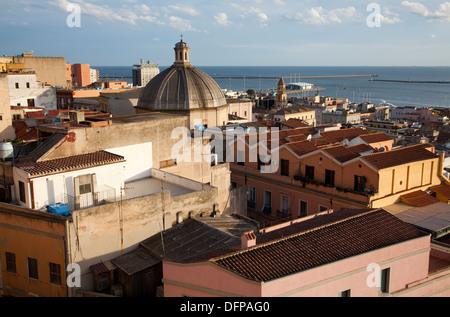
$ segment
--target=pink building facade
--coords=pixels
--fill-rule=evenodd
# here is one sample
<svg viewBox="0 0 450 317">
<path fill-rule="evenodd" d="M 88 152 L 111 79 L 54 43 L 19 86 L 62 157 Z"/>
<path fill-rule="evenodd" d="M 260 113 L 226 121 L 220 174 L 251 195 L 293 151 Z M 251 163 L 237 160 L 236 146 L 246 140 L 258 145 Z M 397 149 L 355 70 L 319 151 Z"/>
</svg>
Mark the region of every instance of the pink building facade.
<svg viewBox="0 0 450 317">
<path fill-rule="evenodd" d="M 308 229 L 308 221 L 304 219 L 302 232 L 293 233 L 294 224 L 289 223 L 287 227 L 263 234 L 259 232 L 258 242 L 255 246 L 227 253 L 197 262 L 181 263 L 167 261 L 163 262 L 164 297 L 192 296 L 197 297 L 341 297 L 431 296 L 449 296 L 450 275 L 448 270 L 430 270 L 430 236 L 397 219 L 383 210 L 374 210 L 335 221 L 326 225 Z M 397 234 L 389 233 L 384 229 L 390 225 L 404 232 Z M 367 229 L 367 223 L 384 226 L 377 229 Z M 361 240 L 356 240 L 350 229 L 357 230 Z M 349 240 L 354 247 L 349 252 L 344 239 Z M 378 241 L 375 243 L 369 242 L 369 238 Z M 273 239 L 264 238 L 271 235 Z M 316 239 L 324 239 L 323 243 Z M 307 220 L 316 221 L 311 217 Z"/>
</svg>

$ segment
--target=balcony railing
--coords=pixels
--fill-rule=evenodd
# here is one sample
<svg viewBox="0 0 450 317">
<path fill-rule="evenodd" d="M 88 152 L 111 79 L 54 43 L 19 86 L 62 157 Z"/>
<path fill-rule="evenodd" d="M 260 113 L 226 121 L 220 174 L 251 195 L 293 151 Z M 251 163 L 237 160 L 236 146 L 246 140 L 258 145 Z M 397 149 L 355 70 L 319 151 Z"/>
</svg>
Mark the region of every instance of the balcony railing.
<svg viewBox="0 0 450 317">
<path fill-rule="evenodd" d="M 289 209 L 285 209 L 287 210 L 277 210 L 277 217 L 280 218 L 291 218 L 292 214 L 291 216 L 291 210 Z"/>
<path fill-rule="evenodd" d="M 64 203 L 69 206 L 71 211 L 75 210 L 79 210 L 101 205 L 108 203 L 116 202 L 116 190 L 108 186 L 104 186 L 104 190 L 92 193 L 85 194 L 77 196 L 65 195 L 65 199 Z"/>
</svg>

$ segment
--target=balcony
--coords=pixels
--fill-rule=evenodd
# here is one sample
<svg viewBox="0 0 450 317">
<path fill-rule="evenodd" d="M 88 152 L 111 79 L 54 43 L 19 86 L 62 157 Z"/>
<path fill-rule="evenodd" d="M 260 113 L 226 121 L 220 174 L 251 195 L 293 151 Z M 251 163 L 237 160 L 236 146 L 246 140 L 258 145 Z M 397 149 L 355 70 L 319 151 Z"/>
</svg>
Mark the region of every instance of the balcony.
<svg viewBox="0 0 450 317">
<path fill-rule="evenodd" d="M 285 209 L 287 210 L 277 210 L 276 216 L 279 218 L 286 219 L 291 219 L 292 217 L 291 210 L 289 209 Z"/>
<path fill-rule="evenodd" d="M 85 194 L 77 196 L 65 195 L 64 203 L 69 206 L 71 211 L 79 210 L 101 205 L 108 203 L 116 202 L 116 189 L 108 186 L 103 186 L 102 190 L 92 193 Z"/>
</svg>

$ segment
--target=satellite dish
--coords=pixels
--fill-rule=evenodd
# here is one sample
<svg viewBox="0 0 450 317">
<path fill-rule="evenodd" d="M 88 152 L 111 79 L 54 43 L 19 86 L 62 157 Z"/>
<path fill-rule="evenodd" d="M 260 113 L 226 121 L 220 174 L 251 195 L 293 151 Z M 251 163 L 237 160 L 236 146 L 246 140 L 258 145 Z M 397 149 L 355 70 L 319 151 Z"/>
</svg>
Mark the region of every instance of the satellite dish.
<svg viewBox="0 0 450 317">
<path fill-rule="evenodd" d="M 347 146 L 348 146 L 349 142 L 349 140 L 348 139 L 344 139 L 342 142 L 342 145 Z"/>
<path fill-rule="evenodd" d="M 310 135 L 312 134 L 308 135 L 307 140 L 310 141 L 312 140 L 312 135 Z"/>
</svg>

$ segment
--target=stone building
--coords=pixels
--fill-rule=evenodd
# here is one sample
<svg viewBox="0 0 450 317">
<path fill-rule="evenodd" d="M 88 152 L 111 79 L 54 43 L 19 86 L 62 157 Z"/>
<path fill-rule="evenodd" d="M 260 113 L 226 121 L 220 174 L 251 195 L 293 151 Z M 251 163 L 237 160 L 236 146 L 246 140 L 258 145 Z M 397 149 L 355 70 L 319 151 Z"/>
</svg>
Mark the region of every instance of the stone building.
<svg viewBox="0 0 450 317">
<path fill-rule="evenodd" d="M 286 85 L 284 80 L 282 76 L 278 82 L 276 98 L 275 103 L 275 108 L 286 108 L 288 104 L 287 99 Z"/>
<path fill-rule="evenodd" d="M 208 75 L 191 64 L 189 60 L 189 53 L 190 49 L 187 43 L 181 41 L 175 45 L 175 62 L 171 67 L 163 71 L 152 79 L 143 90 L 136 108 L 136 113 L 157 112 L 161 112 L 187 116 L 188 118 L 188 127 L 193 130 L 195 126 L 201 125 L 205 127 L 214 127 L 228 124 L 228 105 L 224 94 L 218 84 Z"/>
<path fill-rule="evenodd" d="M 227 211 L 230 191 L 230 175 L 229 164 L 213 164 L 207 161 L 195 162 L 178 162 L 173 160 L 172 147 L 180 141 L 171 137 L 173 129 L 187 125 L 187 117 L 156 114 L 145 114 L 121 117 L 88 118 L 77 112 L 71 112 L 70 121 L 38 125 L 39 147 L 17 162 L 13 168 L 14 187 L 12 204 L 0 204 L 0 225 L 9 228 L 0 232 L 0 239 L 7 242 L 0 246 L 3 282 L 0 288 L 6 295 L 19 296 L 77 296 L 95 290 L 92 265 L 108 261 L 136 248 L 140 242 L 189 218 L 217 216 Z M 81 274 L 81 287 L 70 288 L 65 283 L 68 274 L 65 267 L 72 263 L 79 265 Z M 27 262 L 34 272 L 27 271 Z M 19 222 L 24 226 L 11 226 Z"/>
<path fill-rule="evenodd" d="M 141 60 L 140 64 L 133 65 L 132 75 L 133 79 L 133 86 L 141 87 L 145 87 L 148 83 L 153 78 L 160 73 L 160 71 L 158 65 L 154 64 L 149 61 L 145 64 L 142 59 Z"/>
</svg>

